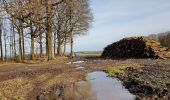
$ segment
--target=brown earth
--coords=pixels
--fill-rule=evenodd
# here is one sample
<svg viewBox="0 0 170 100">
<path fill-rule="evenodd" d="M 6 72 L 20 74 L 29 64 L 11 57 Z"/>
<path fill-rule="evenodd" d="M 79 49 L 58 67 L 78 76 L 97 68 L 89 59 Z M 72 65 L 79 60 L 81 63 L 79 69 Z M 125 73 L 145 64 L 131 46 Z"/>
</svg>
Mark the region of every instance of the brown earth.
<svg viewBox="0 0 170 100">
<path fill-rule="evenodd" d="M 42 92 L 44 91 L 48 91 L 49 89 L 57 84 L 69 84 L 73 83 L 84 76 L 84 72 L 81 72 L 74 70 L 75 66 L 73 65 L 68 65 L 64 64 L 67 62 L 62 62 L 60 61 L 64 59 L 59 59 L 51 62 L 32 63 L 30 62 L 22 63 L 12 63 L 8 64 L 8 63 L 0 65 L 0 96 L 2 100 L 12 100 L 16 99 L 23 100 L 35 100 L 38 95 Z"/>
<path fill-rule="evenodd" d="M 164 66 L 165 64 L 170 67 L 170 61 L 168 60 L 151 60 L 150 58 L 149 63 L 147 59 L 134 59 L 118 60 L 98 59 L 100 58 L 90 59 L 85 59 L 80 58 L 79 60 L 83 60 L 86 62 L 79 64 L 67 64 L 65 63 L 69 60 L 65 58 L 64 60 L 60 58 L 51 62 L 40 62 L 32 63 L 31 61 L 23 63 L 11 63 L 1 64 L 0 67 L 0 99 L 5 100 L 36 100 L 36 97 L 45 91 L 50 91 L 50 89 L 58 84 L 64 84 L 65 86 L 69 86 L 74 83 L 82 79 L 88 73 L 94 71 L 105 71 L 110 67 L 120 66 L 124 65 L 131 66 L 136 66 L 140 68 L 140 66 L 146 66 L 146 64 L 148 64 L 147 66 L 156 66 L 160 65 Z M 164 80 L 162 75 L 160 71 L 158 74 L 158 72 L 154 70 L 159 70 L 159 67 L 150 67 L 153 69 L 152 72 L 153 76 L 155 71 L 159 76 L 158 78 L 161 80 Z M 77 70 L 75 69 L 78 65 L 84 67 L 86 68 L 83 70 Z M 166 80 L 170 80 L 170 77 L 166 77 Z M 147 74 L 145 75 L 150 75 L 149 73 L 150 69 L 149 69 Z M 169 75 L 169 72 L 167 72 L 167 75 Z M 152 78 L 153 81 L 156 78 Z M 170 81 L 165 81 L 168 82 Z M 159 84 L 158 87 L 160 86 Z"/>
<path fill-rule="evenodd" d="M 144 63 L 145 64 L 140 65 L 140 67 L 128 67 L 123 71 L 125 71 L 124 74 L 117 74 L 116 76 L 123 81 L 124 85 L 129 89 L 129 91 L 137 96 L 137 100 L 169 100 L 170 98 L 170 61 L 154 60 L 149 60 Z"/>
</svg>

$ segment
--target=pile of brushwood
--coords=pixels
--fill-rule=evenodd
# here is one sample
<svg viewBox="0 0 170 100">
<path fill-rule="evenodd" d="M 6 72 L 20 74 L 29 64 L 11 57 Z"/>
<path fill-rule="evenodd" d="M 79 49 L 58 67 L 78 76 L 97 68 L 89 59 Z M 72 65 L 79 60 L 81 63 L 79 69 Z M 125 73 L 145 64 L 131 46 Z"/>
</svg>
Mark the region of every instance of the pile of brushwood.
<svg viewBox="0 0 170 100">
<path fill-rule="evenodd" d="M 105 48 L 102 54 L 102 57 L 107 58 L 153 58 L 155 59 L 160 58 L 164 59 L 168 58 L 168 48 L 166 48 L 162 46 L 161 46 L 160 42 L 159 42 L 156 40 L 146 37 L 128 37 L 130 38 L 125 38 L 119 41 L 109 45 Z"/>
</svg>

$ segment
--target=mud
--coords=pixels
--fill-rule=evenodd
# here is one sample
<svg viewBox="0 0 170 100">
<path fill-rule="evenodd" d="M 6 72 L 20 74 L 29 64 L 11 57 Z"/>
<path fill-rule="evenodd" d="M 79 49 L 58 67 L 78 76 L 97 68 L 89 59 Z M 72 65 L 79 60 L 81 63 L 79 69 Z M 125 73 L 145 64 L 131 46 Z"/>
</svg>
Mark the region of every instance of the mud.
<svg viewBox="0 0 170 100">
<path fill-rule="evenodd" d="M 80 60 L 86 61 L 82 63 L 69 64 L 65 64 L 70 61 L 68 61 L 57 63 L 55 62 L 59 62 L 61 60 L 54 61 L 55 63 L 23 63 L 15 64 L 17 63 L 10 64 L 12 63 L 1 64 L 0 67 L 0 98 L 3 98 L 3 100 L 15 100 L 13 99 L 22 100 L 35 100 L 40 94 L 44 93 L 48 93 L 58 84 L 65 85 L 63 86 L 69 87 L 76 82 L 77 82 L 83 79 L 87 73 L 93 72 L 96 71 L 105 71 L 110 67 L 115 67 L 124 65 L 129 66 L 136 66 L 137 70 L 138 71 L 132 70 L 133 71 L 127 70 L 127 76 L 121 77 L 119 76 L 125 84 L 130 91 L 141 98 L 142 97 L 152 97 L 156 94 L 149 91 L 145 92 L 137 93 L 136 86 L 133 84 L 141 84 L 142 87 L 139 87 L 139 89 L 148 88 L 146 89 L 157 90 L 162 91 L 160 95 L 157 96 L 163 98 L 165 97 L 163 96 L 167 96 L 167 90 L 169 89 L 167 86 L 169 82 L 170 78 L 169 69 L 170 64 L 170 60 L 163 60 L 141 59 L 124 59 L 114 60 L 95 58 L 81 58 Z M 133 82 L 132 86 L 130 85 L 126 85 L 130 82 L 124 78 L 135 80 Z M 75 69 L 79 66 L 83 67 L 83 69 L 79 70 Z M 135 79 L 143 80 L 138 82 L 139 81 Z M 151 93 L 147 96 L 146 93 Z"/>
<path fill-rule="evenodd" d="M 170 90 L 169 92 L 170 86 L 169 88 L 170 78 L 170 66 L 169 62 L 159 61 L 149 61 L 151 62 L 147 62 L 140 67 L 138 68 L 129 67 L 125 69 L 125 74 L 121 75 L 122 74 L 118 74 L 117 77 L 123 81 L 125 86 L 129 89 L 130 92 L 136 95 L 138 100 L 169 100 L 170 94 L 169 96 Z"/>
</svg>

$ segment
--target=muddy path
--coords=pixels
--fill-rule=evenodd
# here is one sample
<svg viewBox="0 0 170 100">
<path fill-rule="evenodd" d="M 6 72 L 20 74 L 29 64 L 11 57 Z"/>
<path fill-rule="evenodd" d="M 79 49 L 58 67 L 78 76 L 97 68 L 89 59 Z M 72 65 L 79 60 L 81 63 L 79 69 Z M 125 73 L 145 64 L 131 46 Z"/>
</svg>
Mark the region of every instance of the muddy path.
<svg viewBox="0 0 170 100">
<path fill-rule="evenodd" d="M 64 61 L 66 62 L 59 63 L 55 63 L 59 61 L 58 60 L 51 63 L 33 63 L 35 64 L 29 63 L 25 63 L 15 64 L 17 63 L 9 64 L 1 64 L 0 67 L 0 97 L 5 100 L 11 100 L 15 99 L 24 100 L 35 100 L 37 96 L 44 92 L 45 91 L 49 91 L 55 86 L 58 84 L 63 84 L 68 87 L 72 85 L 74 83 L 83 79 L 87 74 L 88 73 L 96 71 L 106 71 L 108 67 L 115 67 L 123 65 L 132 66 L 145 66 L 145 64 L 151 64 L 159 62 L 161 64 L 169 64 L 170 61 L 164 60 L 150 60 L 148 63 L 148 59 L 132 59 L 118 60 L 114 60 L 90 58 L 91 59 L 84 58 L 80 58 L 76 60 L 80 60 L 85 62 L 81 63 L 75 64 L 66 64 L 70 61 L 66 60 Z"/>
</svg>

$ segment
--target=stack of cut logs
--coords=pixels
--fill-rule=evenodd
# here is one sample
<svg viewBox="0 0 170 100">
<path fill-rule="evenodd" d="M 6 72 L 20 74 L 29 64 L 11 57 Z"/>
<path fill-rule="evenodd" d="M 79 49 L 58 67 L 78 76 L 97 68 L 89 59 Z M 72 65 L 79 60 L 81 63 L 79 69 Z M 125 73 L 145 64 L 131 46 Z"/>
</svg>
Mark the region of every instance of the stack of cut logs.
<svg viewBox="0 0 170 100">
<path fill-rule="evenodd" d="M 107 58 L 155 58 L 155 59 L 159 58 L 166 59 L 166 57 L 168 50 L 167 48 L 161 46 L 159 41 L 152 39 L 151 39 L 147 37 L 132 37 L 128 38 L 125 38 L 119 41 L 109 45 L 105 48 L 102 54 L 102 57 Z"/>
</svg>

